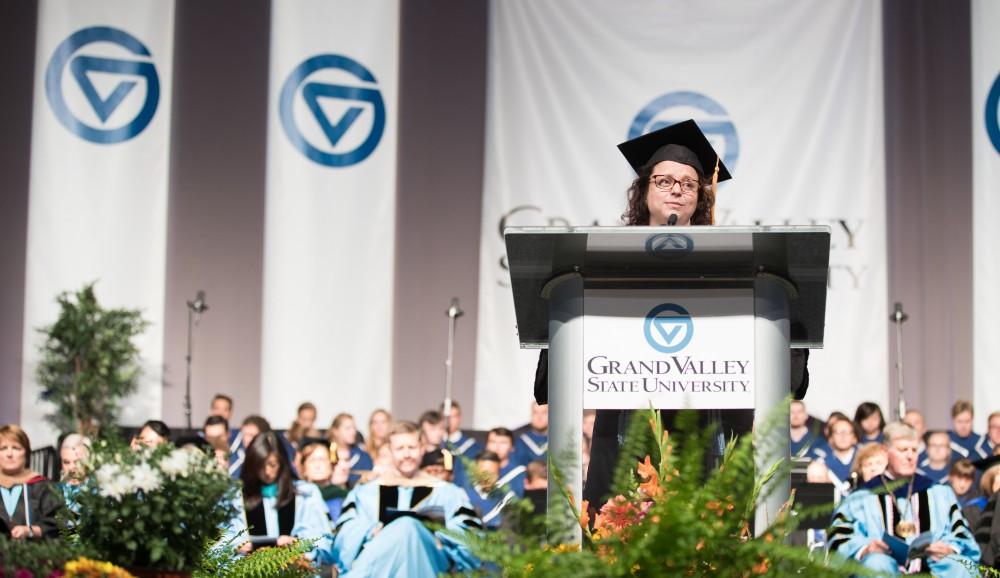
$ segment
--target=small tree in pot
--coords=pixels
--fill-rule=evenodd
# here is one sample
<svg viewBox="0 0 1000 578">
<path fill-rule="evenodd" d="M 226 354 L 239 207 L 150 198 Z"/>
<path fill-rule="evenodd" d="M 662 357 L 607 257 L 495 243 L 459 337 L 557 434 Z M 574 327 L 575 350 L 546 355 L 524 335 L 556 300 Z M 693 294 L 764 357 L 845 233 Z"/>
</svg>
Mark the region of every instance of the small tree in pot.
<svg viewBox="0 0 1000 578">
<path fill-rule="evenodd" d="M 149 325 L 137 310 L 102 308 L 97 301 L 92 282 L 73 294 L 66 292 L 57 297 L 61 312 L 55 323 L 39 330 L 47 337 L 40 349 L 42 356 L 35 376 L 42 389 L 41 398 L 55 404 L 55 412 L 45 418 L 62 432 L 74 431 L 94 437 L 102 426 L 114 424 L 118 415 L 120 400 L 135 391 L 140 374 L 139 351 L 133 340 Z"/>
</svg>

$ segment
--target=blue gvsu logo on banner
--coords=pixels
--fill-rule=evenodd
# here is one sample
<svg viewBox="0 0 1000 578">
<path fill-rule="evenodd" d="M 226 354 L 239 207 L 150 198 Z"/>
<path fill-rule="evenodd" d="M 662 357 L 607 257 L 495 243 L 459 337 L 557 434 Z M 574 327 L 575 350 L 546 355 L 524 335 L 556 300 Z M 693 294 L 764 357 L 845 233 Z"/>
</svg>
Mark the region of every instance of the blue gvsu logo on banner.
<svg viewBox="0 0 1000 578">
<path fill-rule="evenodd" d="M 371 155 L 379 143 L 384 131 L 386 120 L 385 106 L 374 75 L 362 64 L 345 56 L 333 54 L 321 54 L 307 59 L 294 69 L 282 86 L 279 101 L 279 112 L 281 124 L 294 147 L 313 162 L 330 167 L 346 167 L 359 163 Z M 359 122 L 366 110 L 370 110 L 370 123 Z"/>
<path fill-rule="evenodd" d="M 985 107 L 985 124 L 988 136 L 993 147 L 1000 155 L 1000 75 L 998 75 L 993 84 L 987 96 Z"/>
<path fill-rule="evenodd" d="M 102 26 L 83 28 L 70 36 L 57 47 L 46 68 L 45 81 L 46 96 L 56 118 L 70 131 L 88 141 L 100 144 L 113 144 L 129 140 L 142 132 L 150 123 L 156 111 L 160 94 L 159 78 L 150 52 L 144 44 L 131 34 L 120 29 Z"/>
<path fill-rule="evenodd" d="M 690 314 L 685 308 L 673 303 L 664 303 L 652 309 L 645 317 L 644 330 L 644 335 L 647 342 L 652 348 L 662 353 L 669 354 L 676 353 L 682 350 L 690 343 L 694 333 L 694 324 Z"/>
<path fill-rule="evenodd" d="M 628 132 L 627 139 L 632 139 L 653 131 L 693 118 L 717 151 L 722 151 L 722 160 L 731 172 L 735 169 L 739 155 L 739 140 L 735 125 L 731 121 L 727 112 L 718 102 L 703 94 L 689 91 L 677 91 L 664 94 L 656 98 L 644 107 L 633 120 Z M 710 171 L 709 167 L 704 168 Z"/>
</svg>

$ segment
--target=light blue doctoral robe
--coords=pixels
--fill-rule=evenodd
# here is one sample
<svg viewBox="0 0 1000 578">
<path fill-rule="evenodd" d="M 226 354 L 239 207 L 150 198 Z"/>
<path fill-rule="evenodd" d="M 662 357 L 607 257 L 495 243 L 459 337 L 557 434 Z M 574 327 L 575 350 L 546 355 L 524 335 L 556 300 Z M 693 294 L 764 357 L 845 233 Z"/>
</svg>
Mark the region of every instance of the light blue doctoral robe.
<svg viewBox="0 0 1000 578">
<path fill-rule="evenodd" d="M 905 504 L 909 484 L 895 489 L 892 495 L 876 492 L 883 484 L 883 478 L 875 478 L 845 498 L 835 510 L 828 536 L 828 549 L 845 557 L 857 559 L 861 550 L 871 542 L 887 534 L 895 536 L 895 526 L 900 515 L 916 524 L 918 533 L 932 532 L 932 541 L 940 541 L 952 547 L 957 554 L 935 561 L 928 558 L 924 567 L 911 566 L 908 570 L 931 571 L 935 576 L 950 577 L 966 577 L 968 573 L 960 558 L 966 563 L 979 562 L 980 550 L 962 514 L 952 489 L 947 485 L 933 483 L 930 479 L 916 474 L 909 507 Z M 901 574 L 895 559 L 886 554 L 869 553 L 860 561 L 866 568 L 892 575 Z M 886 479 L 884 483 L 891 486 L 892 480 Z M 914 561 L 918 565 L 924 561 Z"/>
<path fill-rule="evenodd" d="M 410 487 L 380 484 L 377 480 L 354 488 L 346 498 L 335 531 L 333 552 L 334 560 L 342 578 L 389 578 L 397 576 L 411 578 L 434 578 L 440 573 L 452 570 L 463 571 L 478 568 L 479 562 L 456 536 L 482 527 L 464 491 L 450 483 L 436 480 L 425 486 Z M 388 508 L 407 513 L 434 510 L 444 516 L 444 527 L 448 532 L 432 530 L 420 519 L 403 515 L 393 519 L 385 513 Z M 380 511 L 388 522 L 380 526 Z"/>
</svg>

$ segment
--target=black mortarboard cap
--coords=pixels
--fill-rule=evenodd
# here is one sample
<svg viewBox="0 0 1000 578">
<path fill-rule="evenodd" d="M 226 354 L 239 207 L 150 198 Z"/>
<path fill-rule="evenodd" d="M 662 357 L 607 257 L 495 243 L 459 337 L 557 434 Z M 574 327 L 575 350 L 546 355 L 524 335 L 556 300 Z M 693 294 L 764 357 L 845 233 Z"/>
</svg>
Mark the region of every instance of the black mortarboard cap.
<svg viewBox="0 0 1000 578">
<path fill-rule="evenodd" d="M 448 471 L 453 471 L 453 462 L 451 454 L 448 450 L 436 449 L 425 453 L 421 461 L 420 466 L 421 469 L 433 465 L 439 465 L 444 467 Z"/>
<path fill-rule="evenodd" d="M 971 463 L 978 469 L 984 471 L 995 465 L 1000 464 L 1000 454 L 981 459 Z"/>
<path fill-rule="evenodd" d="M 637 173 L 643 166 L 650 166 L 663 161 L 668 160 L 692 166 L 702 177 L 711 177 L 718 155 L 694 120 L 687 120 L 646 134 L 618 145 L 619 150 Z M 719 170 L 718 183 L 733 178 L 719 158 Z"/>
</svg>

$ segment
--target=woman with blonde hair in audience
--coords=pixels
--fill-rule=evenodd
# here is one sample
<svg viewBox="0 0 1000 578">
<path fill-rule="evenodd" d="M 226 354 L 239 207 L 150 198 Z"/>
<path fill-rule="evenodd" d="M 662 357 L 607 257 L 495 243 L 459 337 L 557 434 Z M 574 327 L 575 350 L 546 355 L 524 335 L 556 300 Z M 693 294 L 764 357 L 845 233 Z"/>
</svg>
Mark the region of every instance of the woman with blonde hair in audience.
<svg viewBox="0 0 1000 578">
<path fill-rule="evenodd" d="M 30 469 L 31 446 L 27 434 L 17 424 L 0 425 L 0 496 L 2 500 L 0 507 L 0 535 L 17 540 L 52 538 L 58 536 L 59 528 L 57 515 L 63 507 L 63 500 L 47 479 Z"/>
<path fill-rule="evenodd" d="M 338 459 L 346 461 L 350 467 L 351 472 L 349 483 L 353 486 L 360 478 L 362 474 L 370 472 L 373 467 L 373 461 L 370 455 L 357 444 L 357 431 L 353 415 L 346 413 L 340 413 L 334 419 L 328 432 L 328 438 L 331 443 L 331 452 L 336 452 Z"/>
<path fill-rule="evenodd" d="M 884 473 L 888 464 L 888 453 L 886 449 L 882 444 L 870 443 L 859 448 L 856 453 L 851 469 L 852 486 L 855 488 Z"/>
<path fill-rule="evenodd" d="M 298 406 L 296 418 L 289 429 L 285 437 L 289 441 L 293 448 L 298 448 L 301 441 L 305 438 L 316 438 L 320 437 L 319 431 L 314 426 L 317 414 L 317 408 L 312 402 L 305 402 Z"/>
<path fill-rule="evenodd" d="M 375 457 L 379 455 L 380 448 L 387 443 L 389 430 L 392 424 L 392 416 L 387 410 L 379 408 L 373 411 L 370 417 L 368 427 L 368 437 L 365 449 L 370 456 Z"/>
</svg>

